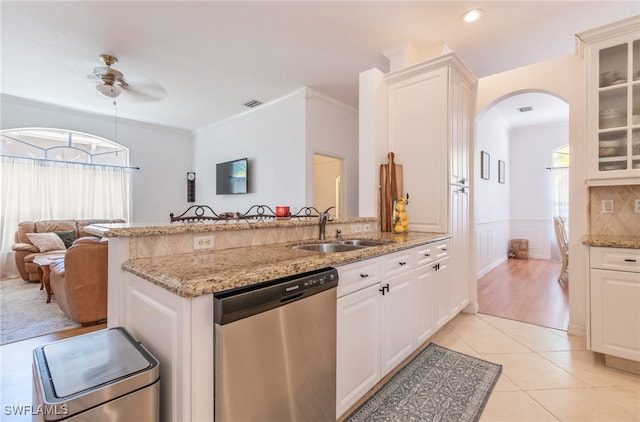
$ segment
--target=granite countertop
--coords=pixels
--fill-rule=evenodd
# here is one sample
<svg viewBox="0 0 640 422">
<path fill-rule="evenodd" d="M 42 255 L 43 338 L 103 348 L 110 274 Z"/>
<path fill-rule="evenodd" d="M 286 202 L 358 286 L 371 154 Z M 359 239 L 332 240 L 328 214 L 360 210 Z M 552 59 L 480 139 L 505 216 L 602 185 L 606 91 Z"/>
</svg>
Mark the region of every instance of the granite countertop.
<svg viewBox="0 0 640 422">
<path fill-rule="evenodd" d="M 640 236 L 623 236 L 601 235 L 587 235 L 583 241 L 583 245 L 598 247 L 604 247 L 627 248 L 640 249 Z"/>
<path fill-rule="evenodd" d="M 311 218 L 299 218 L 268 220 L 251 219 L 243 220 L 224 220 L 216 222 L 207 222 L 191 223 L 177 222 L 164 224 L 160 223 L 113 223 L 93 224 L 83 229 L 93 235 L 103 237 L 129 237 L 186 233 L 200 233 L 207 232 L 272 228 L 317 225 L 318 221 L 317 217 Z M 330 220 L 331 224 L 368 223 L 372 223 L 377 221 L 375 217 L 350 217 Z"/>
<path fill-rule="evenodd" d="M 411 232 L 402 234 L 382 233 L 360 238 L 390 240 L 388 244 L 345 252 L 323 254 L 316 252 L 291 249 L 292 242 L 267 245 L 209 251 L 197 251 L 193 253 L 157 257 L 133 259 L 122 263 L 123 269 L 182 297 L 195 297 L 258 283 L 282 277 L 361 260 L 450 238 L 449 234 Z M 298 244 L 319 242 L 314 240 L 296 242 Z"/>
</svg>

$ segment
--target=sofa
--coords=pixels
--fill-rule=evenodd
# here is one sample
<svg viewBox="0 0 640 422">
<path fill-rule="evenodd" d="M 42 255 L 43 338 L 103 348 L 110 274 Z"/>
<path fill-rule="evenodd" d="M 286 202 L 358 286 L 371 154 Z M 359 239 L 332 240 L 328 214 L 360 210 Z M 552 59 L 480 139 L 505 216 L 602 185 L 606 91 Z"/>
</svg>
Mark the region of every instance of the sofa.
<svg viewBox="0 0 640 422">
<path fill-rule="evenodd" d="M 26 281 L 41 282 L 40 277 L 37 270 L 39 265 L 33 263 L 33 259 L 40 254 L 64 254 L 68 248 L 75 239 L 92 235 L 85 231 L 85 227 L 92 224 L 105 223 L 124 223 L 123 219 L 90 219 L 82 220 L 67 219 L 63 220 L 24 221 L 18 224 L 18 228 L 15 234 L 15 243 L 12 248 L 15 253 L 15 259 L 16 267 L 22 279 Z M 58 237 L 66 239 L 66 244 L 63 240 L 64 248 L 40 250 L 29 237 L 34 238 L 33 234 L 40 234 L 42 233 L 59 233 Z"/>
<path fill-rule="evenodd" d="M 107 316 L 108 257 L 108 242 L 107 238 L 83 237 L 74 241 L 71 247 L 67 250 L 63 259 L 55 260 L 50 266 L 50 286 L 54 297 L 62 311 L 75 321 L 83 325 L 92 325 L 106 320 Z"/>
</svg>

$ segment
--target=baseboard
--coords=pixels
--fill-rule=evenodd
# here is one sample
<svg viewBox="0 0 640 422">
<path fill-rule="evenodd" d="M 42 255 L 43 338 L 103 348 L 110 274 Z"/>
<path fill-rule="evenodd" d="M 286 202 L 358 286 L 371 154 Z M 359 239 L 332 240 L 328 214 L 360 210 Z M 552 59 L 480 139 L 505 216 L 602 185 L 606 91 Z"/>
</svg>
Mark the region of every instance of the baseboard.
<svg viewBox="0 0 640 422">
<path fill-rule="evenodd" d="M 570 335 L 581 336 L 586 336 L 586 327 L 583 325 L 569 324 L 567 329 L 567 333 Z"/>
<path fill-rule="evenodd" d="M 481 278 L 483 276 L 498 266 L 506 261 L 507 261 L 508 257 L 509 256 L 505 255 L 504 256 L 493 262 L 493 263 L 486 267 L 480 270 L 477 274 L 477 279 Z"/>
</svg>

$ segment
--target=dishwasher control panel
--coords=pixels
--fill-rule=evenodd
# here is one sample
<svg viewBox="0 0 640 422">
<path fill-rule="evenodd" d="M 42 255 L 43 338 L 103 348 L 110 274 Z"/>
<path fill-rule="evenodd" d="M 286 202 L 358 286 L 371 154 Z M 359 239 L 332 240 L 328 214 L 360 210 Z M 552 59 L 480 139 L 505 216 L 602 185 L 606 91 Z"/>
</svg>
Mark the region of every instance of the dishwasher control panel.
<svg viewBox="0 0 640 422">
<path fill-rule="evenodd" d="M 334 268 L 323 269 L 286 277 L 222 292 L 214 294 L 214 322 L 221 325 L 225 324 L 308 297 L 326 290 L 338 287 L 338 271 Z"/>
</svg>

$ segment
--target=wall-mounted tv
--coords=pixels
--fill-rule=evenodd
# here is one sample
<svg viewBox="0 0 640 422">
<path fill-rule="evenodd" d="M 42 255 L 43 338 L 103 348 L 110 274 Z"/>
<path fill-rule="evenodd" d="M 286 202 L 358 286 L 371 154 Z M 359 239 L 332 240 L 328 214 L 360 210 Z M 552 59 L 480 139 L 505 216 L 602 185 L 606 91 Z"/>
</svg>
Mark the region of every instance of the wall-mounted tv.
<svg viewBox="0 0 640 422">
<path fill-rule="evenodd" d="M 244 194 L 248 192 L 248 162 L 247 158 L 243 158 L 237 160 L 216 164 L 216 195 L 233 194 Z"/>
</svg>

